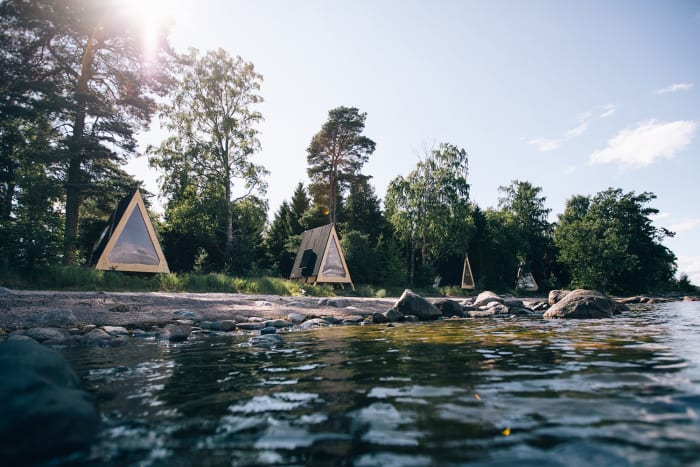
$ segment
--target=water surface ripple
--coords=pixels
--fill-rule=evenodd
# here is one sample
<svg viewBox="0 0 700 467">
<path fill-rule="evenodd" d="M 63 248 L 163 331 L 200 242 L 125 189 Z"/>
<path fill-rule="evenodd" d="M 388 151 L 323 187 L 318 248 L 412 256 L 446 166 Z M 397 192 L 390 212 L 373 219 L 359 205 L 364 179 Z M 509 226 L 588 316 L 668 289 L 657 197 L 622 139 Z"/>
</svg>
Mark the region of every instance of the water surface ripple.
<svg viewBox="0 0 700 467">
<path fill-rule="evenodd" d="M 395 326 L 337 327 L 285 334 L 286 346 L 272 350 L 246 346 L 246 336 L 206 338 L 173 345 L 135 339 L 124 348 L 68 349 L 64 351 L 86 386 L 97 397 L 105 426 L 92 450 L 69 458 L 70 463 L 102 463 L 108 465 L 350 465 L 362 466 L 501 465 L 571 466 L 576 465 L 697 465 L 700 454 L 700 302 L 680 302 L 660 305 L 652 311 L 630 312 L 611 320 L 546 321 L 530 318 L 448 320 L 432 323 Z"/>
</svg>

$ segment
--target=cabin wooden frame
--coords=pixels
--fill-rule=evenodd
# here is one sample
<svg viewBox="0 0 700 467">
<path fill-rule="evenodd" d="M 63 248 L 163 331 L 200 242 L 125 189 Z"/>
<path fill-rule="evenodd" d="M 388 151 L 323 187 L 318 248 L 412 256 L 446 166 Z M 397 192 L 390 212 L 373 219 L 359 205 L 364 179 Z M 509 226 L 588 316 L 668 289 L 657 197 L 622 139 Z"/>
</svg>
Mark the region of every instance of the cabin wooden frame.
<svg viewBox="0 0 700 467">
<path fill-rule="evenodd" d="M 461 284 L 461 288 L 464 289 L 472 290 L 475 288 L 475 284 L 469 260 L 467 254 L 465 256 L 463 271 Z"/>
<path fill-rule="evenodd" d="M 349 283 L 354 291 L 354 288 L 334 224 L 329 224 L 324 226 L 308 230 L 303 233 L 302 239 L 290 276 L 290 280 L 295 280 L 305 283 L 317 284 L 322 283 L 342 284 Z"/>
<path fill-rule="evenodd" d="M 137 188 L 131 195 L 121 200 L 110 217 L 109 223 L 93 248 L 90 258 L 89 263 L 99 270 L 110 270 L 151 273 L 170 273 L 169 268 L 139 189 Z M 126 243 L 127 237 L 136 238 L 141 244 Z"/>
</svg>

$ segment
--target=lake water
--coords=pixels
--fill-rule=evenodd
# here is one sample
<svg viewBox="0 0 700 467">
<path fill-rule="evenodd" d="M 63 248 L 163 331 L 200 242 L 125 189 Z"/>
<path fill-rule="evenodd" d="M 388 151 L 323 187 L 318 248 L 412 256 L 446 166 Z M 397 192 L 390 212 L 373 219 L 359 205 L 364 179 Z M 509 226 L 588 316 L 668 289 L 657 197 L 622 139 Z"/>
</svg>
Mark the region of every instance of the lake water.
<svg viewBox="0 0 700 467">
<path fill-rule="evenodd" d="M 659 305 L 651 311 L 629 312 L 610 320 L 545 321 L 531 318 L 449 320 L 422 324 L 340 327 L 285 334 L 286 346 L 270 350 L 246 346 L 248 336 L 208 337 L 172 345 L 134 338 L 126 347 L 64 350 L 87 389 L 96 395 L 105 426 L 91 452 L 70 458 L 70 462 L 115 465 L 344 465 L 367 466 L 488 465 L 572 466 L 577 465 L 700 465 L 700 302 L 678 302 Z"/>
</svg>

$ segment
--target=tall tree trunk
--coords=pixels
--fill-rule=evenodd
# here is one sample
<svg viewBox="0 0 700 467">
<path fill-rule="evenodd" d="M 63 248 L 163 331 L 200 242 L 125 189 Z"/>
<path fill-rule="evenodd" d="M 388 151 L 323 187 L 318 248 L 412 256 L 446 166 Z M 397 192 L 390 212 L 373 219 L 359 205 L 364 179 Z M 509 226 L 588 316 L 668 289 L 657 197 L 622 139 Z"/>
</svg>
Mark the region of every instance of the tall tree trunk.
<svg viewBox="0 0 700 467">
<path fill-rule="evenodd" d="M 81 72 L 77 83 L 76 96 L 77 111 L 73 124 L 73 133 L 69 141 L 68 148 L 70 154 L 69 165 L 66 183 L 66 208 L 65 219 L 63 263 L 70 264 L 77 261 L 77 245 L 79 214 L 84 181 L 81 166 L 84 158 L 83 149 L 86 115 L 87 97 L 90 91 L 87 83 L 91 78 L 95 51 L 94 44 L 99 25 L 95 29 L 92 37 L 88 38 L 81 65 Z"/>
<path fill-rule="evenodd" d="M 228 256 L 232 250 L 233 236 L 233 203 L 231 197 L 231 182 L 230 184 L 231 177 L 230 173 L 230 169 L 227 165 L 226 174 L 226 187 L 225 191 L 226 195 L 226 242 L 225 249 L 227 256 L 227 261 L 229 260 Z"/>
</svg>

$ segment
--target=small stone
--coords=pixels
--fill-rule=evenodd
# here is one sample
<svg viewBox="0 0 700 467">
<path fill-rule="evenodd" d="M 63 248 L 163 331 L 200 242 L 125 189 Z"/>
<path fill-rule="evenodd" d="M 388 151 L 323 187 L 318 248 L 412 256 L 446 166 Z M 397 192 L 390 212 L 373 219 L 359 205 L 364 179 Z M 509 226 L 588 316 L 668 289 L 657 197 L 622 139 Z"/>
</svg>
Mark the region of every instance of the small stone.
<svg viewBox="0 0 700 467">
<path fill-rule="evenodd" d="M 212 331 L 230 332 L 236 329 L 236 322 L 231 320 L 220 320 L 218 321 L 210 322 L 208 321 L 200 322 L 199 325 L 201 328 Z"/>
<path fill-rule="evenodd" d="M 244 323 L 238 323 L 237 326 L 239 329 L 249 331 L 256 330 L 260 330 L 264 328 L 265 328 L 265 324 L 262 322 L 246 322 Z"/>
<path fill-rule="evenodd" d="M 265 327 L 268 327 L 283 328 L 287 327 L 291 324 L 287 321 L 279 319 L 278 319 L 276 320 L 269 320 L 264 322 Z"/>
<path fill-rule="evenodd" d="M 273 306 L 271 302 L 267 301 L 259 300 L 260 301 L 255 301 L 254 303 L 256 307 L 271 307 Z"/>
<path fill-rule="evenodd" d="M 173 318 L 179 318 L 193 320 L 201 320 L 202 318 L 200 313 L 185 309 L 179 309 L 181 310 L 176 310 L 172 312 Z"/>
<path fill-rule="evenodd" d="M 299 324 L 304 321 L 305 317 L 304 315 L 297 313 L 289 313 L 287 316 L 288 321 L 289 321 L 293 324 Z"/>
<path fill-rule="evenodd" d="M 53 328 L 46 328 L 32 328 L 26 331 L 25 335 L 33 339 L 38 342 L 50 341 L 57 342 L 61 342 L 66 340 L 66 334 L 60 330 Z"/>
<path fill-rule="evenodd" d="M 337 299 L 329 299 L 327 303 L 328 306 L 333 307 L 340 308 L 344 308 L 348 306 L 350 306 L 350 302 L 346 299 L 342 299 L 341 298 Z"/>
<path fill-rule="evenodd" d="M 274 334 L 277 332 L 277 328 L 272 326 L 268 326 L 260 330 L 261 335 Z"/>
<path fill-rule="evenodd" d="M 422 320 L 433 320 L 442 316 L 442 312 L 431 303 L 424 298 L 416 294 L 409 289 L 405 289 L 402 295 L 395 303 L 393 307 L 406 315 L 413 315 Z"/>
<path fill-rule="evenodd" d="M 372 321 L 376 324 L 381 324 L 386 323 L 389 321 L 385 314 L 379 312 L 375 312 L 372 316 Z"/>
<path fill-rule="evenodd" d="M 460 317 L 464 316 L 464 311 L 462 305 L 452 300 L 447 299 L 443 299 L 435 302 L 434 304 L 441 312 L 444 317 L 449 317 L 456 316 Z"/>
<path fill-rule="evenodd" d="M 254 336 L 249 339 L 249 343 L 253 346 L 261 347 L 265 347 L 269 348 L 278 346 L 282 345 L 286 342 L 283 337 L 277 334 L 265 334 L 267 335 Z"/>
<path fill-rule="evenodd" d="M 11 290 L 4 287 L 0 287 L 0 295 L 15 295 L 16 293 Z"/>
<path fill-rule="evenodd" d="M 402 313 L 398 310 L 394 308 L 392 308 L 388 310 L 383 314 L 388 322 L 395 322 L 402 321 L 405 317 L 403 313 Z"/>
<path fill-rule="evenodd" d="M 83 345 L 88 346 L 105 347 L 118 346 L 127 343 L 125 338 L 113 336 L 101 329 L 94 329 L 83 336 L 82 341 Z"/>
<path fill-rule="evenodd" d="M 103 326 L 102 329 L 103 330 L 108 334 L 112 335 L 113 336 L 127 336 L 129 335 L 129 331 L 125 328 L 120 326 Z"/>
<path fill-rule="evenodd" d="M 124 313 L 129 312 L 130 309 L 128 305 L 123 304 L 119 304 L 108 309 L 112 312 Z"/>
<path fill-rule="evenodd" d="M 326 327 L 330 325 L 326 320 L 319 318 L 316 318 L 305 321 L 298 326 L 302 329 L 309 329 L 322 327 Z"/>
<path fill-rule="evenodd" d="M 160 331 L 159 336 L 162 339 L 166 339 L 172 342 L 177 342 L 186 340 L 190 335 L 192 331 L 192 326 L 185 324 L 178 324 L 172 323 L 168 324 Z"/>
<path fill-rule="evenodd" d="M 253 316 L 249 317 L 248 317 L 246 321 L 258 323 L 266 321 L 266 319 L 261 317 Z"/>
</svg>

